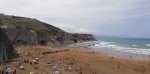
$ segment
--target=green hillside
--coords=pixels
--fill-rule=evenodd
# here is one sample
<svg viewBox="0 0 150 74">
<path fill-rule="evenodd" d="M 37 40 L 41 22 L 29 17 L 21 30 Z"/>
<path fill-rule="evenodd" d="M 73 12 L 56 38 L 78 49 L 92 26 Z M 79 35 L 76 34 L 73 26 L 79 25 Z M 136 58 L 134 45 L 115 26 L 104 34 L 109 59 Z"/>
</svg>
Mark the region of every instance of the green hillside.
<svg viewBox="0 0 150 74">
<path fill-rule="evenodd" d="M 42 30 L 55 31 L 55 32 L 58 31 L 62 31 L 62 30 L 49 24 L 42 22 L 36 19 L 28 18 L 26 17 L 12 16 L 1 14 L 0 15 L 0 25 L 5 25 L 10 27 L 11 28 L 24 29 L 38 31 Z"/>
</svg>

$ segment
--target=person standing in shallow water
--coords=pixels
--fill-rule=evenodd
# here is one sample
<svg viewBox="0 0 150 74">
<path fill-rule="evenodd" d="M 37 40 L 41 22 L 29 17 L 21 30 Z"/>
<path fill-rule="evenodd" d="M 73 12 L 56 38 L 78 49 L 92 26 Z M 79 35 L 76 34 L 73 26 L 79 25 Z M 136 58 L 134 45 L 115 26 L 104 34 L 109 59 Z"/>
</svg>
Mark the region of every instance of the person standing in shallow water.
<svg viewBox="0 0 150 74">
<path fill-rule="evenodd" d="M 130 56 L 130 60 L 132 58 L 131 54 Z"/>
</svg>

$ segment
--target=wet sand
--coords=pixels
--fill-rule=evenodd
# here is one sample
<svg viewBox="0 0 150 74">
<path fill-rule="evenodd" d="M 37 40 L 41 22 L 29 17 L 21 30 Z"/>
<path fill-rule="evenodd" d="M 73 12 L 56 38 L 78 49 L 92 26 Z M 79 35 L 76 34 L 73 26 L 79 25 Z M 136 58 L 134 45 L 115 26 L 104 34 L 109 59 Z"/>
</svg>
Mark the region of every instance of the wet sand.
<svg viewBox="0 0 150 74">
<path fill-rule="evenodd" d="M 0 70 L 5 66 L 7 66 L 13 69 L 13 71 L 18 63 L 12 63 L 12 61 L 23 60 L 26 59 L 31 61 L 35 58 L 39 58 L 41 54 L 43 54 L 43 58 L 37 63 L 39 64 L 34 64 L 30 65 L 29 63 L 21 63 L 21 66 L 24 66 L 25 70 L 17 70 L 17 74 L 28 74 L 32 71 L 36 72 L 35 73 L 35 74 L 39 74 L 42 72 L 45 74 L 47 73 L 50 74 L 55 70 L 59 70 L 61 73 L 62 74 L 79 74 L 77 73 L 80 69 L 81 70 L 83 74 L 91 74 L 96 72 L 96 74 L 150 74 L 150 61 L 148 60 L 142 60 L 123 58 L 119 58 L 113 57 L 104 53 L 100 52 L 96 52 L 87 48 L 82 47 L 74 48 L 60 48 L 56 47 L 40 46 L 33 46 L 31 47 L 25 47 L 24 53 L 28 52 L 29 51 L 34 53 L 29 53 L 33 55 L 32 56 L 30 55 L 25 57 L 25 56 L 14 59 L 8 60 L 11 61 L 11 62 L 7 64 L 8 65 L 1 64 L 0 66 Z M 15 48 L 19 51 L 24 49 L 21 47 L 20 47 Z M 49 61 L 53 63 L 51 64 L 47 64 L 46 61 Z M 38 69 L 34 69 L 37 65 Z M 72 69 L 68 69 L 69 68 L 68 67 L 72 68 Z M 63 70 L 63 69 L 67 69 L 69 70 Z"/>
</svg>

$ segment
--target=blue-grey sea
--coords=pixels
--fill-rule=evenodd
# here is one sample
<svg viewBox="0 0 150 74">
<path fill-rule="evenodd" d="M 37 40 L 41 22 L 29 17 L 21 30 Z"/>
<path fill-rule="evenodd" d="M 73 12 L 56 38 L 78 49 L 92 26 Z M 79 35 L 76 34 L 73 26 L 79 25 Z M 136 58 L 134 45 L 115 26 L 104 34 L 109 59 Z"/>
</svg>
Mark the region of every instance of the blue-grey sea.
<svg viewBox="0 0 150 74">
<path fill-rule="evenodd" d="M 86 42 L 73 44 L 66 46 L 69 47 L 80 47 L 82 46 L 87 47 L 93 49 L 91 50 L 99 51 L 110 54 L 111 55 L 119 57 L 136 58 L 144 59 L 148 59 L 150 54 L 150 39 L 146 38 L 99 38 L 99 40 L 98 41 Z"/>
</svg>

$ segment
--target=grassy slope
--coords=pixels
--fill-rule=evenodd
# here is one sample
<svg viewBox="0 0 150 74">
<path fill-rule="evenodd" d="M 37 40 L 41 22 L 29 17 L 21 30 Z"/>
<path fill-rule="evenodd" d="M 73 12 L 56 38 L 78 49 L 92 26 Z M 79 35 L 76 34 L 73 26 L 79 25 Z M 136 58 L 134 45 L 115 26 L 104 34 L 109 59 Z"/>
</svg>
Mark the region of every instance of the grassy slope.
<svg viewBox="0 0 150 74">
<path fill-rule="evenodd" d="M 55 31 L 62 31 L 62 30 L 49 24 L 42 22 L 38 20 L 29 18 L 16 16 L 12 16 L 1 14 L 0 15 L 0 25 L 2 25 L 3 24 L 8 26 L 12 28 L 22 29 L 33 30 L 38 31 L 42 30 Z"/>
</svg>

